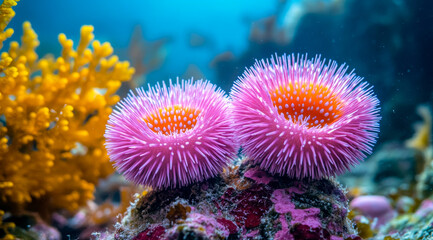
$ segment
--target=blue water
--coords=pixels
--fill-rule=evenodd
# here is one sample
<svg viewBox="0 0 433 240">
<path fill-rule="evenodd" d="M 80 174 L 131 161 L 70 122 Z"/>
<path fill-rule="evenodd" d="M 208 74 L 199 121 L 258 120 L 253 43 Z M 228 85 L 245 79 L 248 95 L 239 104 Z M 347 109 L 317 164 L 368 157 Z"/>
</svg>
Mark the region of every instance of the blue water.
<svg viewBox="0 0 433 240">
<path fill-rule="evenodd" d="M 42 54 L 48 52 L 59 52 L 57 37 L 59 33 L 65 33 L 68 37 L 77 41 L 80 27 L 85 24 L 90 24 L 94 26 L 96 39 L 103 41 L 109 41 L 115 49 L 116 53 L 125 58 L 125 54 L 134 26 L 140 24 L 143 28 L 143 34 L 146 40 L 151 41 L 166 37 L 170 39 L 166 49 L 168 56 L 163 66 L 149 77 L 149 81 L 157 81 L 182 75 L 190 64 L 195 64 L 212 79 L 213 73 L 208 64 L 215 55 L 228 50 L 238 54 L 246 49 L 249 30 L 248 19 L 259 19 L 271 15 L 276 6 L 275 2 L 264 0 L 244 0 L 236 1 L 226 0 L 202 1 L 198 0 L 184 1 L 163 0 L 159 1 L 105 1 L 101 0 L 91 1 L 51 1 L 43 0 L 39 1 L 22 1 L 15 7 L 16 15 L 10 25 L 16 29 L 15 38 L 21 35 L 20 27 L 23 21 L 30 21 L 33 27 L 38 34 L 41 45 L 39 52 Z M 189 43 L 189 34 L 194 32 L 204 36 L 210 40 L 208 44 L 200 48 L 190 48 Z"/>
</svg>

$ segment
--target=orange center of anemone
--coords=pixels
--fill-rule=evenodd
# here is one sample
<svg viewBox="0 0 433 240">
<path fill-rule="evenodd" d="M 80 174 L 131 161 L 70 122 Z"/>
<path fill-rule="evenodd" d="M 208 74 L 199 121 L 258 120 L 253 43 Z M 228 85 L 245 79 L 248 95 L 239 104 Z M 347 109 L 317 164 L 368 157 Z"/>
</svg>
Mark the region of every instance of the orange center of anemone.
<svg viewBox="0 0 433 240">
<path fill-rule="evenodd" d="M 196 119 L 200 111 L 196 109 L 185 107 L 178 105 L 173 106 L 169 106 L 164 108 L 160 108 L 158 112 L 149 116 L 144 118 L 144 120 L 152 131 L 156 133 L 161 133 L 165 135 L 171 135 L 175 133 L 183 133 L 190 129 L 194 127 L 196 123 Z"/>
<path fill-rule="evenodd" d="M 278 110 L 279 115 L 283 114 L 286 119 L 296 123 L 305 123 L 307 127 L 323 127 L 324 125 L 328 125 L 334 122 L 341 114 L 341 100 L 326 87 L 321 85 L 317 85 L 310 83 L 312 84 L 305 84 L 301 85 L 295 84 L 290 84 L 287 86 L 281 86 L 275 90 L 270 92 L 271 97 L 273 104 Z"/>
</svg>

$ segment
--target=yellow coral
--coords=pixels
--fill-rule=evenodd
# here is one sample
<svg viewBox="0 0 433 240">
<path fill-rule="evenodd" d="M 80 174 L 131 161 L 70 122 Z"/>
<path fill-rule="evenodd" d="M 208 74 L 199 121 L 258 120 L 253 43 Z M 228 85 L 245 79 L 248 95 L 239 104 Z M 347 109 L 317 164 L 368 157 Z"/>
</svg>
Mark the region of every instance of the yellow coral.
<svg viewBox="0 0 433 240">
<path fill-rule="evenodd" d="M 12 240 L 16 238 L 8 231 L 11 229 L 15 228 L 15 224 L 11 222 L 3 222 L 3 219 L 4 211 L 0 210 L 0 230 L 2 230 L 4 234 L 2 237 L 0 237 L 1 240 Z"/>
<path fill-rule="evenodd" d="M 427 149 L 430 145 L 431 144 L 432 124 L 433 120 L 432 119 L 432 114 L 430 109 L 429 106 L 422 105 L 417 108 L 417 112 L 423 119 L 423 123 L 419 123 L 415 125 L 416 132 L 412 138 L 406 141 L 406 146 L 423 151 Z"/>
<path fill-rule="evenodd" d="M 99 205 L 97 205 L 90 201 L 88 202 L 86 219 L 89 224 L 95 224 L 100 225 L 109 223 L 113 223 L 113 222 L 119 214 L 123 214 L 127 209 L 130 205 L 130 204 L 134 199 L 134 195 L 142 189 L 142 187 L 131 184 L 127 186 L 121 186 L 119 190 L 120 190 L 120 202 L 118 205 L 114 205 L 112 201 L 108 200 Z"/>
<path fill-rule="evenodd" d="M 80 41 L 75 51 L 72 41 L 63 34 L 59 34 L 59 41 L 63 48 L 59 58 L 46 57 L 39 59 L 34 49 L 40 44 L 29 22 L 24 22 L 23 27 L 22 43 L 12 42 L 8 52 L 1 53 L 0 62 L 0 206 L 18 209 L 25 209 L 36 206 L 41 213 L 46 214 L 55 209 L 67 209 L 73 211 L 93 197 L 94 186 L 98 180 L 113 172 L 103 145 L 105 125 L 114 104 L 120 99 L 115 93 L 123 81 L 129 80 L 134 72 L 127 62 L 119 62 L 117 56 L 112 56 L 113 50 L 110 44 L 94 41 L 93 26 L 82 26 Z M 14 32 L 10 30 L 4 30 L 15 12 L 10 8 L 17 3 L 12 0 L 5 0 L 0 7 L 0 44 Z"/>
<path fill-rule="evenodd" d="M 3 42 L 10 37 L 11 37 L 14 32 L 12 28 L 6 29 L 6 28 L 11 19 L 15 16 L 15 13 L 12 7 L 17 5 L 18 0 L 4 0 L 2 4 L 0 6 L 0 50 L 3 46 Z"/>
<path fill-rule="evenodd" d="M 433 115 L 430 106 L 424 105 L 420 105 L 417 109 L 418 114 L 423 118 L 423 123 L 419 123 L 415 125 L 416 131 L 413 137 L 406 141 L 406 146 L 419 150 L 422 154 L 422 158 L 417 162 L 418 174 L 417 178 L 416 189 L 417 197 L 421 199 L 425 198 L 432 194 L 432 189 L 426 188 L 431 180 L 431 173 L 433 169 L 433 157 L 432 134 Z"/>
</svg>

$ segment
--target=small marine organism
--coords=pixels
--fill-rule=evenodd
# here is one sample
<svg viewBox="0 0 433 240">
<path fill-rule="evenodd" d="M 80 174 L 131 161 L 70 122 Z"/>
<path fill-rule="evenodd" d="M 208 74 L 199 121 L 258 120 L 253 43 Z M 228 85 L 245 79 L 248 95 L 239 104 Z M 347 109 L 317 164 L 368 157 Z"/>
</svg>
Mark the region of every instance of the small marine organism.
<svg viewBox="0 0 433 240">
<path fill-rule="evenodd" d="M 356 164 L 371 152 L 379 131 L 379 102 L 370 85 L 352 72 L 346 74 L 348 67 L 344 65 L 338 67 L 337 62 L 329 60 L 328 65 L 317 56 L 311 60 L 304 56 L 284 55 L 266 60 L 257 61 L 254 66 L 246 70 L 242 77 L 237 81 L 232 89 L 234 128 L 245 153 L 254 163 L 259 164 L 261 168 L 273 174 L 285 175 L 297 178 L 318 178 L 340 174 L 351 166 Z"/>
<path fill-rule="evenodd" d="M 136 90 L 137 94 L 131 93 L 127 98 L 121 101 L 111 115 L 107 125 L 105 136 L 107 149 L 111 159 L 116 167 L 127 179 L 139 184 L 147 185 L 157 189 L 178 187 L 209 178 L 218 174 L 227 163 L 235 154 L 237 150 L 229 116 L 229 106 L 228 101 L 223 92 L 214 85 L 206 81 L 178 80 L 173 84 L 171 80 L 168 86 L 163 82 L 162 86 L 149 87 L 148 92 L 141 88 Z"/>
<path fill-rule="evenodd" d="M 359 196 L 353 199 L 350 203 L 351 209 L 355 209 L 360 212 L 361 215 L 369 218 L 374 221 L 372 222 L 371 227 L 374 229 L 376 229 L 390 221 L 394 216 L 395 218 L 396 213 L 392 207 L 390 201 L 386 197 L 377 195 L 366 195 L 362 196 Z"/>
</svg>

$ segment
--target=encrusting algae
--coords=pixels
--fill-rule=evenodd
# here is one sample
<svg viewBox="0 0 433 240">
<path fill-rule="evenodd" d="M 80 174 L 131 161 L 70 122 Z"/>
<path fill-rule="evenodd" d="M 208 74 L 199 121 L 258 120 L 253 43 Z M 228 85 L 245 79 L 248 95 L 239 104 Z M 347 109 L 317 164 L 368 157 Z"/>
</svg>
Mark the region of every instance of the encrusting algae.
<svg viewBox="0 0 433 240">
<path fill-rule="evenodd" d="M 24 22 L 21 44 L 14 41 L 10 43 L 9 51 L 1 53 L 0 64 L 0 209 L 17 212 L 30 210 L 39 212 L 42 217 L 48 217 L 50 212 L 57 209 L 65 209 L 73 211 L 86 204 L 87 200 L 92 199 L 95 185 L 99 180 L 114 172 L 105 150 L 103 137 L 106 122 L 114 104 L 120 99 L 115 93 L 123 81 L 129 80 L 135 71 L 127 62 L 119 62 L 118 57 L 112 54 L 114 50 L 109 43 L 94 42 L 93 26 L 82 26 L 81 37 L 78 46 L 74 49 L 73 42 L 63 34 L 59 34 L 59 41 L 63 48 L 60 58 L 49 57 L 39 58 L 35 50 L 39 44 L 38 39 L 29 22 Z M 11 7 L 17 5 L 15 0 L 5 0 L 0 7 L 0 45 L 13 34 L 13 29 L 4 29 L 15 14 Z"/>
</svg>

